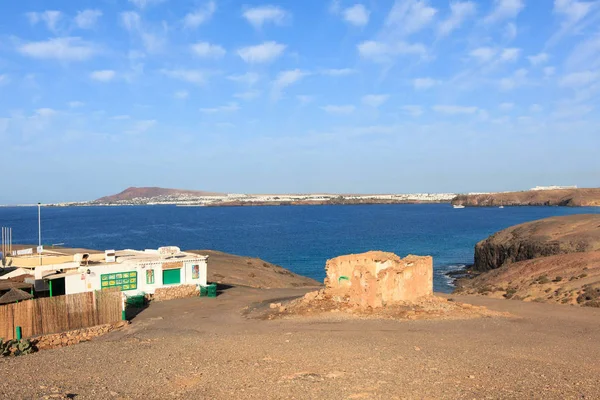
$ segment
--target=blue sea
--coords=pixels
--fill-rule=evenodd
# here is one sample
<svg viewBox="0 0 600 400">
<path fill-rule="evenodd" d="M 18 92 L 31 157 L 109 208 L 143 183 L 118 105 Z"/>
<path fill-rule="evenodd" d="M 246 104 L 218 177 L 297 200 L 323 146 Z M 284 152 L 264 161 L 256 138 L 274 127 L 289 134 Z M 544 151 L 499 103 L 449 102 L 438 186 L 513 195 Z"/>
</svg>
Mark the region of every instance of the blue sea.
<svg viewBox="0 0 600 400">
<path fill-rule="evenodd" d="M 552 216 L 586 213 L 600 213 L 600 208 L 524 207 L 454 209 L 448 204 L 429 205 L 376 205 L 208 207 L 143 206 L 42 208 L 42 241 L 45 245 L 60 244 L 67 247 L 79 247 L 97 249 L 141 249 L 172 245 L 185 249 L 211 249 L 239 255 L 258 257 L 289 269 L 294 272 L 322 281 L 325 276 L 324 268 L 326 260 L 339 255 L 375 250 L 391 251 L 403 257 L 408 254 L 433 255 L 435 270 L 434 285 L 436 291 L 452 292 L 451 280 L 444 274 L 473 262 L 474 244 L 499 230 L 520 223 Z M 35 244 L 38 240 L 37 207 L 0 207 L 0 226 L 13 227 L 13 243 Z"/>
</svg>

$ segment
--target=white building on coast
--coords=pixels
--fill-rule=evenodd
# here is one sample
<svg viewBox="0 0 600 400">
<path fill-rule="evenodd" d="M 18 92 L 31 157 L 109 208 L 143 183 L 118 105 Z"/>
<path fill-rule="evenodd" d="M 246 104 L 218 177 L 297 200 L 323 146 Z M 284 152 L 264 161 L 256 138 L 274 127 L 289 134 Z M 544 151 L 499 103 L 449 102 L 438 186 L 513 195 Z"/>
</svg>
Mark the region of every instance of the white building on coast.
<svg viewBox="0 0 600 400">
<path fill-rule="evenodd" d="M 158 249 L 136 250 L 108 250 L 104 253 L 86 253 L 64 254 L 57 251 L 42 256 L 32 255 L 10 258 L 10 266 L 16 269 L 0 277 L 5 280 L 23 277 L 23 282 L 30 283 L 35 292 L 49 292 L 51 296 L 71 294 L 116 288 L 120 289 L 126 296 L 145 294 L 153 294 L 157 289 L 182 285 L 190 285 L 207 286 L 207 266 L 208 256 L 184 252 L 176 247 L 163 247 Z"/>
</svg>

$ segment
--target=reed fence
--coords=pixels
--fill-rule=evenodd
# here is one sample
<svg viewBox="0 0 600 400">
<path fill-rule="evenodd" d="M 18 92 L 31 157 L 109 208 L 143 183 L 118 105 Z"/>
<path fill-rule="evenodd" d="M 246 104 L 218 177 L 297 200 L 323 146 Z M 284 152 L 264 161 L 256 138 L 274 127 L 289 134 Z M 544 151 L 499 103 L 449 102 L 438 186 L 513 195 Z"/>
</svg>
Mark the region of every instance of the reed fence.
<svg viewBox="0 0 600 400">
<path fill-rule="evenodd" d="M 34 299 L 8 305 L 0 306 L 0 337 L 6 340 L 15 338 L 15 328 L 21 325 L 23 338 L 39 335 L 54 333 L 112 323 L 119 321 L 122 316 L 121 292 L 117 290 L 89 292 L 70 295 Z"/>
</svg>

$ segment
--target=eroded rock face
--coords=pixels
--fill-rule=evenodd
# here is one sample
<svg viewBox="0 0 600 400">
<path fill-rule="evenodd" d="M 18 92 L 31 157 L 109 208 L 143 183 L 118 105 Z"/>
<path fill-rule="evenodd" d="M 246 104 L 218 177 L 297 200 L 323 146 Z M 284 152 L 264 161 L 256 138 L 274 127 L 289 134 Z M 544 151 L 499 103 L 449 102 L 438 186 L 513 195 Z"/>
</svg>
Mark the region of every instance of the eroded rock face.
<svg viewBox="0 0 600 400">
<path fill-rule="evenodd" d="M 576 253 L 600 250 L 600 215 L 592 214 L 583 214 L 559 217 L 553 217 L 514 226 L 501 231 L 478 243 L 475 248 L 475 260 L 474 269 L 478 271 L 483 272 L 498 268 L 506 264 L 543 257 L 563 254 Z"/>
<path fill-rule="evenodd" d="M 325 294 L 335 299 L 346 301 L 355 306 L 377 308 L 400 302 L 410 302 L 425 296 L 433 295 L 433 257 L 410 255 L 403 259 L 392 253 L 375 251 L 365 253 L 341 256 L 327 261 L 326 267 Z"/>
</svg>

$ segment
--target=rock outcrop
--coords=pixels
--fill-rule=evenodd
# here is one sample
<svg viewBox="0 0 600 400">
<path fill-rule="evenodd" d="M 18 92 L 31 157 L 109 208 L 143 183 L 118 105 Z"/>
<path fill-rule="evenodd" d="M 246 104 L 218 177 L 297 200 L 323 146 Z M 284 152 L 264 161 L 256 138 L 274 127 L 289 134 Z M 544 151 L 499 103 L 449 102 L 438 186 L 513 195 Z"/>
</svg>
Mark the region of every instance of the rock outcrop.
<svg viewBox="0 0 600 400">
<path fill-rule="evenodd" d="M 583 214 L 559 217 L 553 217 L 514 226 L 501 231 L 478 243 L 475 248 L 475 263 L 473 269 L 479 272 L 483 272 L 498 268 L 506 264 L 521 261 L 561 254 L 586 252 L 600 250 L 600 215 L 592 214 Z"/>
<path fill-rule="evenodd" d="M 457 284 L 456 294 L 481 294 L 492 297 L 529 301 L 576 305 L 594 307 L 600 307 L 600 251 L 564 254 L 538 258 L 506 264 L 500 268 L 481 274 L 471 279 L 460 279 Z"/>
<path fill-rule="evenodd" d="M 428 256 L 423 257 L 410 255 L 403 259 L 392 253 L 374 251 L 365 253 L 341 256 L 327 261 L 326 268 L 327 277 L 325 281 L 326 287 L 324 293 L 332 298 L 341 300 L 355 306 L 377 308 L 400 302 L 410 302 L 433 294 L 433 258 Z"/>
<path fill-rule="evenodd" d="M 572 207 L 593 206 L 600 206 L 600 188 L 583 188 L 579 189 L 536 190 L 528 191 L 497 193 L 464 195 L 459 195 L 452 200 L 452 205 L 461 205 L 475 207 L 523 206 L 568 206 Z"/>
<path fill-rule="evenodd" d="M 458 279 L 456 292 L 460 294 L 481 294 L 493 297 L 596 307 L 600 307 L 600 215 L 589 215 L 584 214 L 543 219 L 515 226 L 498 232 L 475 246 L 475 264 L 470 278 Z"/>
</svg>

